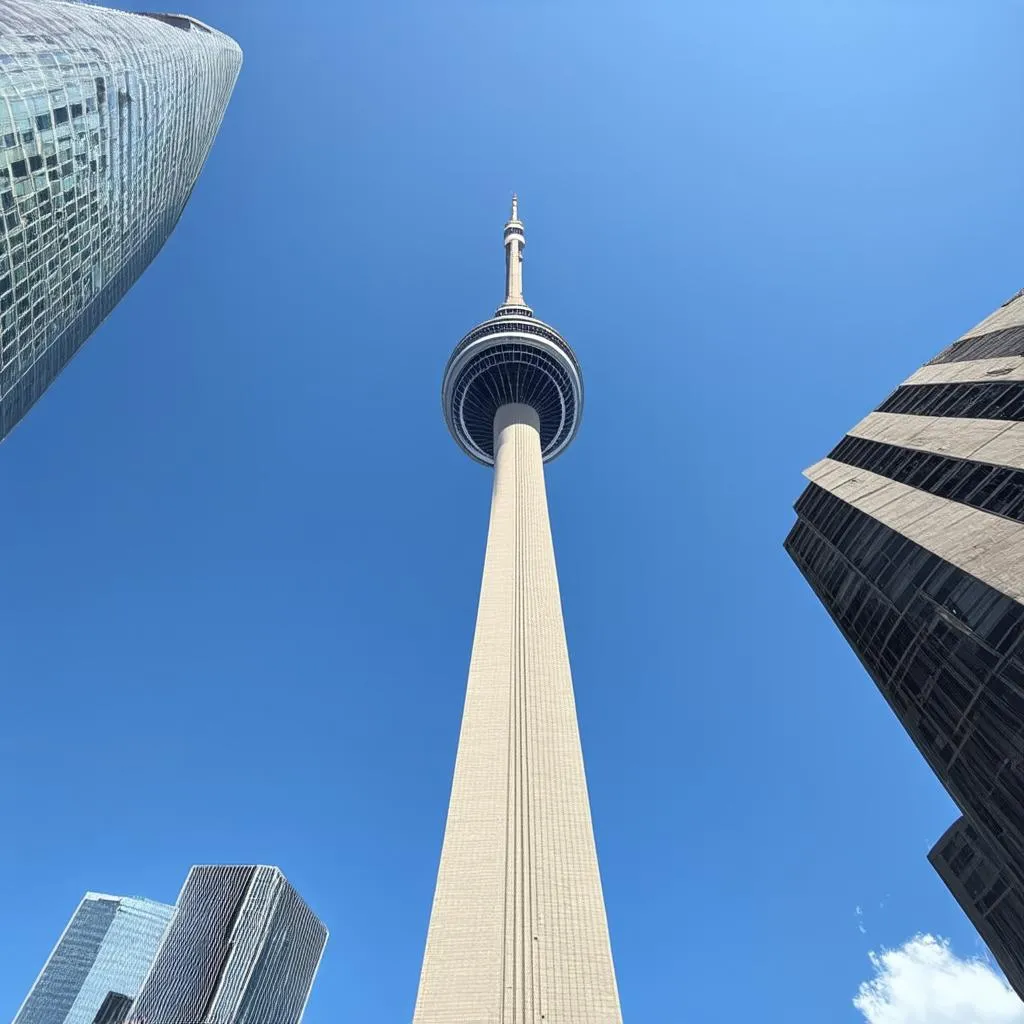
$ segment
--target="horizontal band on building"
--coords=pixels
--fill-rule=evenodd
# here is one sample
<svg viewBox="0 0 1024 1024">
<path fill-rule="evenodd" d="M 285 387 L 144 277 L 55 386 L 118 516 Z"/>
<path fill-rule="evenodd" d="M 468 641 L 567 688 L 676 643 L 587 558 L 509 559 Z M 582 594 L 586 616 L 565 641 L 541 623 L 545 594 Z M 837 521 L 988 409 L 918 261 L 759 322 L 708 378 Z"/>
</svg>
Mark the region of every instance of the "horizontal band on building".
<svg viewBox="0 0 1024 1024">
<path fill-rule="evenodd" d="M 932 360 L 931 365 L 954 362 L 988 359 L 996 357 L 1024 355 L 1024 325 L 1018 325 L 962 338 L 949 347 Z"/>
<path fill-rule="evenodd" d="M 1024 525 L 955 501 L 936 496 L 876 473 L 827 458 L 808 469 L 804 474 L 814 483 L 945 560 L 1018 601 L 1024 600 Z"/>
<path fill-rule="evenodd" d="M 927 416 L 1024 421 L 1024 381 L 988 381 L 902 385 L 878 407 L 877 411 Z"/>
<path fill-rule="evenodd" d="M 849 431 L 849 436 L 864 438 L 892 445 L 1015 468 L 1024 469 L 1024 422 L 962 418 L 928 417 L 902 414 L 873 412 Z"/>
<path fill-rule="evenodd" d="M 928 364 L 922 366 L 903 382 L 903 386 L 938 383 L 1005 381 L 1024 380 L 1024 357 L 1015 356 L 971 361 Z"/>
<path fill-rule="evenodd" d="M 902 613 L 919 592 L 950 613 L 954 620 L 961 622 L 997 655 L 1008 652 L 1017 641 L 1024 624 L 1024 606 L 983 581 L 969 574 L 816 484 L 812 484 L 802 494 L 795 507 L 800 519 L 793 529 L 797 533 L 801 524 L 808 525 L 897 610 Z M 792 543 L 795 532 L 786 541 L 787 550 L 796 558 Z M 1024 701 L 1019 709 L 1024 714 Z"/>
<path fill-rule="evenodd" d="M 828 455 L 831 459 L 874 472 L 931 494 L 1019 522 L 1024 523 L 1024 470 L 932 453 L 847 435 Z"/>
</svg>

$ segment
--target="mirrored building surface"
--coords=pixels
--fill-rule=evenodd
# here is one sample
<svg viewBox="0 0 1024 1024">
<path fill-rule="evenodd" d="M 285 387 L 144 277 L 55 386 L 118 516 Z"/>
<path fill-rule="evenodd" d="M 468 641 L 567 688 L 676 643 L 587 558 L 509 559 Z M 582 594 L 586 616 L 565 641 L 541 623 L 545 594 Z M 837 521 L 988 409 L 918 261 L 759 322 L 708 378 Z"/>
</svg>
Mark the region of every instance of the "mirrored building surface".
<svg viewBox="0 0 1024 1024">
<path fill-rule="evenodd" d="M 0 6 L 0 439 L 17 424 L 157 254 L 179 219 L 213 142 L 240 69 L 242 52 L 232 39 L 185 15 L 137 14 L 59 0 L 5 0 Z"/>
<path fill-rule="evenodd" d="M 132 1000 L 137 994 L 174 912 L 174 907 L 153 901 L 91 893 L 86 894 L 64 931 L 15 1018 L 14 1024 L 123 1024 Z"/>
<path fill-rule="evenodd" d="M 193 866 L 179 895 L 176 913 L 130 1014 L 131 1024 L 297 1024 L 301 1020 L 329 933 L 276 867 L 239 865 Z"/>
<path fill-rule="evenodd" d="M 1024 887 L 1024 295 L 1019 294 L 898 386 L 891 396 L 845 435 L 827 457 L 805 471 L 811 482 L 796 504 L 798 519 L 785 543 L 789 552 L 909 734 L 964 815 L 963 823 L 940 843 L 931 859 L 977 925 L 1018 993 L 1024 997 L 1019 963 L 1024 962 L 1024 939 L 1019 928 L 1004 928 L 980 902 L 991 889 L 972 890 L 981 877 L 963 873 L 968 855 L 1008 891 L 998 894 L 1004 910 L 1020 905 Z"/>
</svg>

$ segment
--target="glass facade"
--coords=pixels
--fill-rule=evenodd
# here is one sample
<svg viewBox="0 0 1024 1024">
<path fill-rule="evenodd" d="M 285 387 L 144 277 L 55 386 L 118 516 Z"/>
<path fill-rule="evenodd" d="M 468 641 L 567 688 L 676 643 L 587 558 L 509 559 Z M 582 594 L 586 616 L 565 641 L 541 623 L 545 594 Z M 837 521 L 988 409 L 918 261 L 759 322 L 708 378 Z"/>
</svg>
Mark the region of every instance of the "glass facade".
<svg viewBox="0 0 1024 1024">
<path fill-rule="evenodd" d="M 1024 523 L 1024 469 L 1002 466 L 947 456 L 858 437 L 846 436 L 829 455 L 831 459 L 871 471 L 939 496 Z"/>
<path fill-rule="evenodd" d="M 174 907 L 147 900 L 88 893 L 78 907 L 15 1018 L 15 1024 L 123 1024 L 131 999 L 137 994 L 174 912 Z M 118 1007 L 121 1016 L 113 1015 Z"/>
<path fill-rule="evenodd" d="M 958 341 L 934 358 L 929 365 L 1010 356 L 1019 356 L 1024 354 L 1024 326 L 1016 326 L 973 334 Z M 1021 297 L 1020 292 L 1004 305 L 1007 305 Z"/>
<path fill-rule="evenodd" d="M 110 991 L 93 1020 L 93 1024 L 122 1024 L 126 1019 L 132 1004 L 133 999 L 124 994 Z"/>
<path fill-rule="evenodd" d="M 179 897 L 177 911 L 130 1015 L 130 1024 L 299 1024 L 327 941 L 327 931 L 276 867 L 244 866 L 193 866 Z"/>
<path fill-rule="evenodd" d="M 1024 381 L 992 379 L 1024 374 L 1024 295 L 1020 294 L 908 379 L 807 474 L 813 481 L 796 503 L 797 520 L 784 546 L 963 815 L 934 848 L 929 858 L 990 947 L 1014 988 L 1024 999 L 1024 602 L 1024 473 L 1013 439 L 1024 414 Z"/>
<path fill-rule="evenodd" d="M 797 503 L 799 518 L 785 545 L 926 759 L 956 801 L 1024 871 L 1024 606 L 959 569 L 813 484 Z"/>
<path fill-rule="evenodd" d="M 133 14 L 58 0 L 5 0 L 0 7 L 0 439 L 14 427 L 157 254 L 179 219 L 216 135 L 241 65 L 241 51 L 231 39 L 186 16 Z"/>
<path fill-rule="evenodd" d="M 989 948 L 1017 993 L 1024 993 L 1024 894 L 1005 870 L 996 851 L 986 844 L 974 826 L 962 816 L 944 835 L 929 854 L 929 859 Z"/>
<path fill-rule="evenodd" d="M 941 383 L 901 386 L 879 407 L 878 411 L 925 416 L 992 419 L 1018 422 L 1024 420 L 1024 381 L 973 381 L 964 383 Z"/>
</svg>

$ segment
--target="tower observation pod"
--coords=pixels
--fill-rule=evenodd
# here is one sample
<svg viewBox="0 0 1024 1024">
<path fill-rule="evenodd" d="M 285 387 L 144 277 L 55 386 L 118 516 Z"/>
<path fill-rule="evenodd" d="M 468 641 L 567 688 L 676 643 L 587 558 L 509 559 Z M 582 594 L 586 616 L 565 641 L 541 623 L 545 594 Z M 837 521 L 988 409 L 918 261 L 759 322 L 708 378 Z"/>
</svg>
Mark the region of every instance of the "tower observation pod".
<svg viewBox="0 0 1024 1024">
<path fill-rule="evenodd" d="M 442 385 L 443 410 L 451 435 L 471 459 L 494 468 L 491 510 L 481 589 L 453 785 L 413 1024 L 622 1024 L 589 806 L 546 497 L 543 464 L 557 457 L 575 437 L 583 409 L 583 383 L 577 358 L 558 332 L 535 317 L 523 298 L 524 232 L 515 196 L 505 230 L 506 296 L 493 317 L 471 330 L 457 345 L 447 364 Z"/>
</svg>

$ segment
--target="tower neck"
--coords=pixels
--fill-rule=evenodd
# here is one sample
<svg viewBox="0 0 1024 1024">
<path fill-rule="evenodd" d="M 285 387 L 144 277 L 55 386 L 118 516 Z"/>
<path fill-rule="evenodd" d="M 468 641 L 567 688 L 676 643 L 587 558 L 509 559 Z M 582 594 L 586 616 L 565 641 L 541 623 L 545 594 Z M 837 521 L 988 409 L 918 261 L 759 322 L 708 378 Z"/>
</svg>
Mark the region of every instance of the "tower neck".
<svg viewBox="0 0 1024 1024">
<path fill-rule="evenodd" d="M 523 225 L 518 216 L 518 197 L 513 193 L 511 215 L 504 228 L 504 240 L 506 263 L 506 282 L 504 303 L 499 308 L 499 314 L 532 313 L 523 298 L 523 281 L 522 274 L 523 252 L 525 245 L 525 237 Z"/>
<path fill-rule="evenodd" d="M 494 423 L 494 448 L 496 460 L 508 427 L 523 427 L 531 427 L 537 434 L 539 440 L 540 428 L 539 415 L 532 406 L 521 403 L 508 403 L 499 407 L 496 413 Z"/>
</svg>

